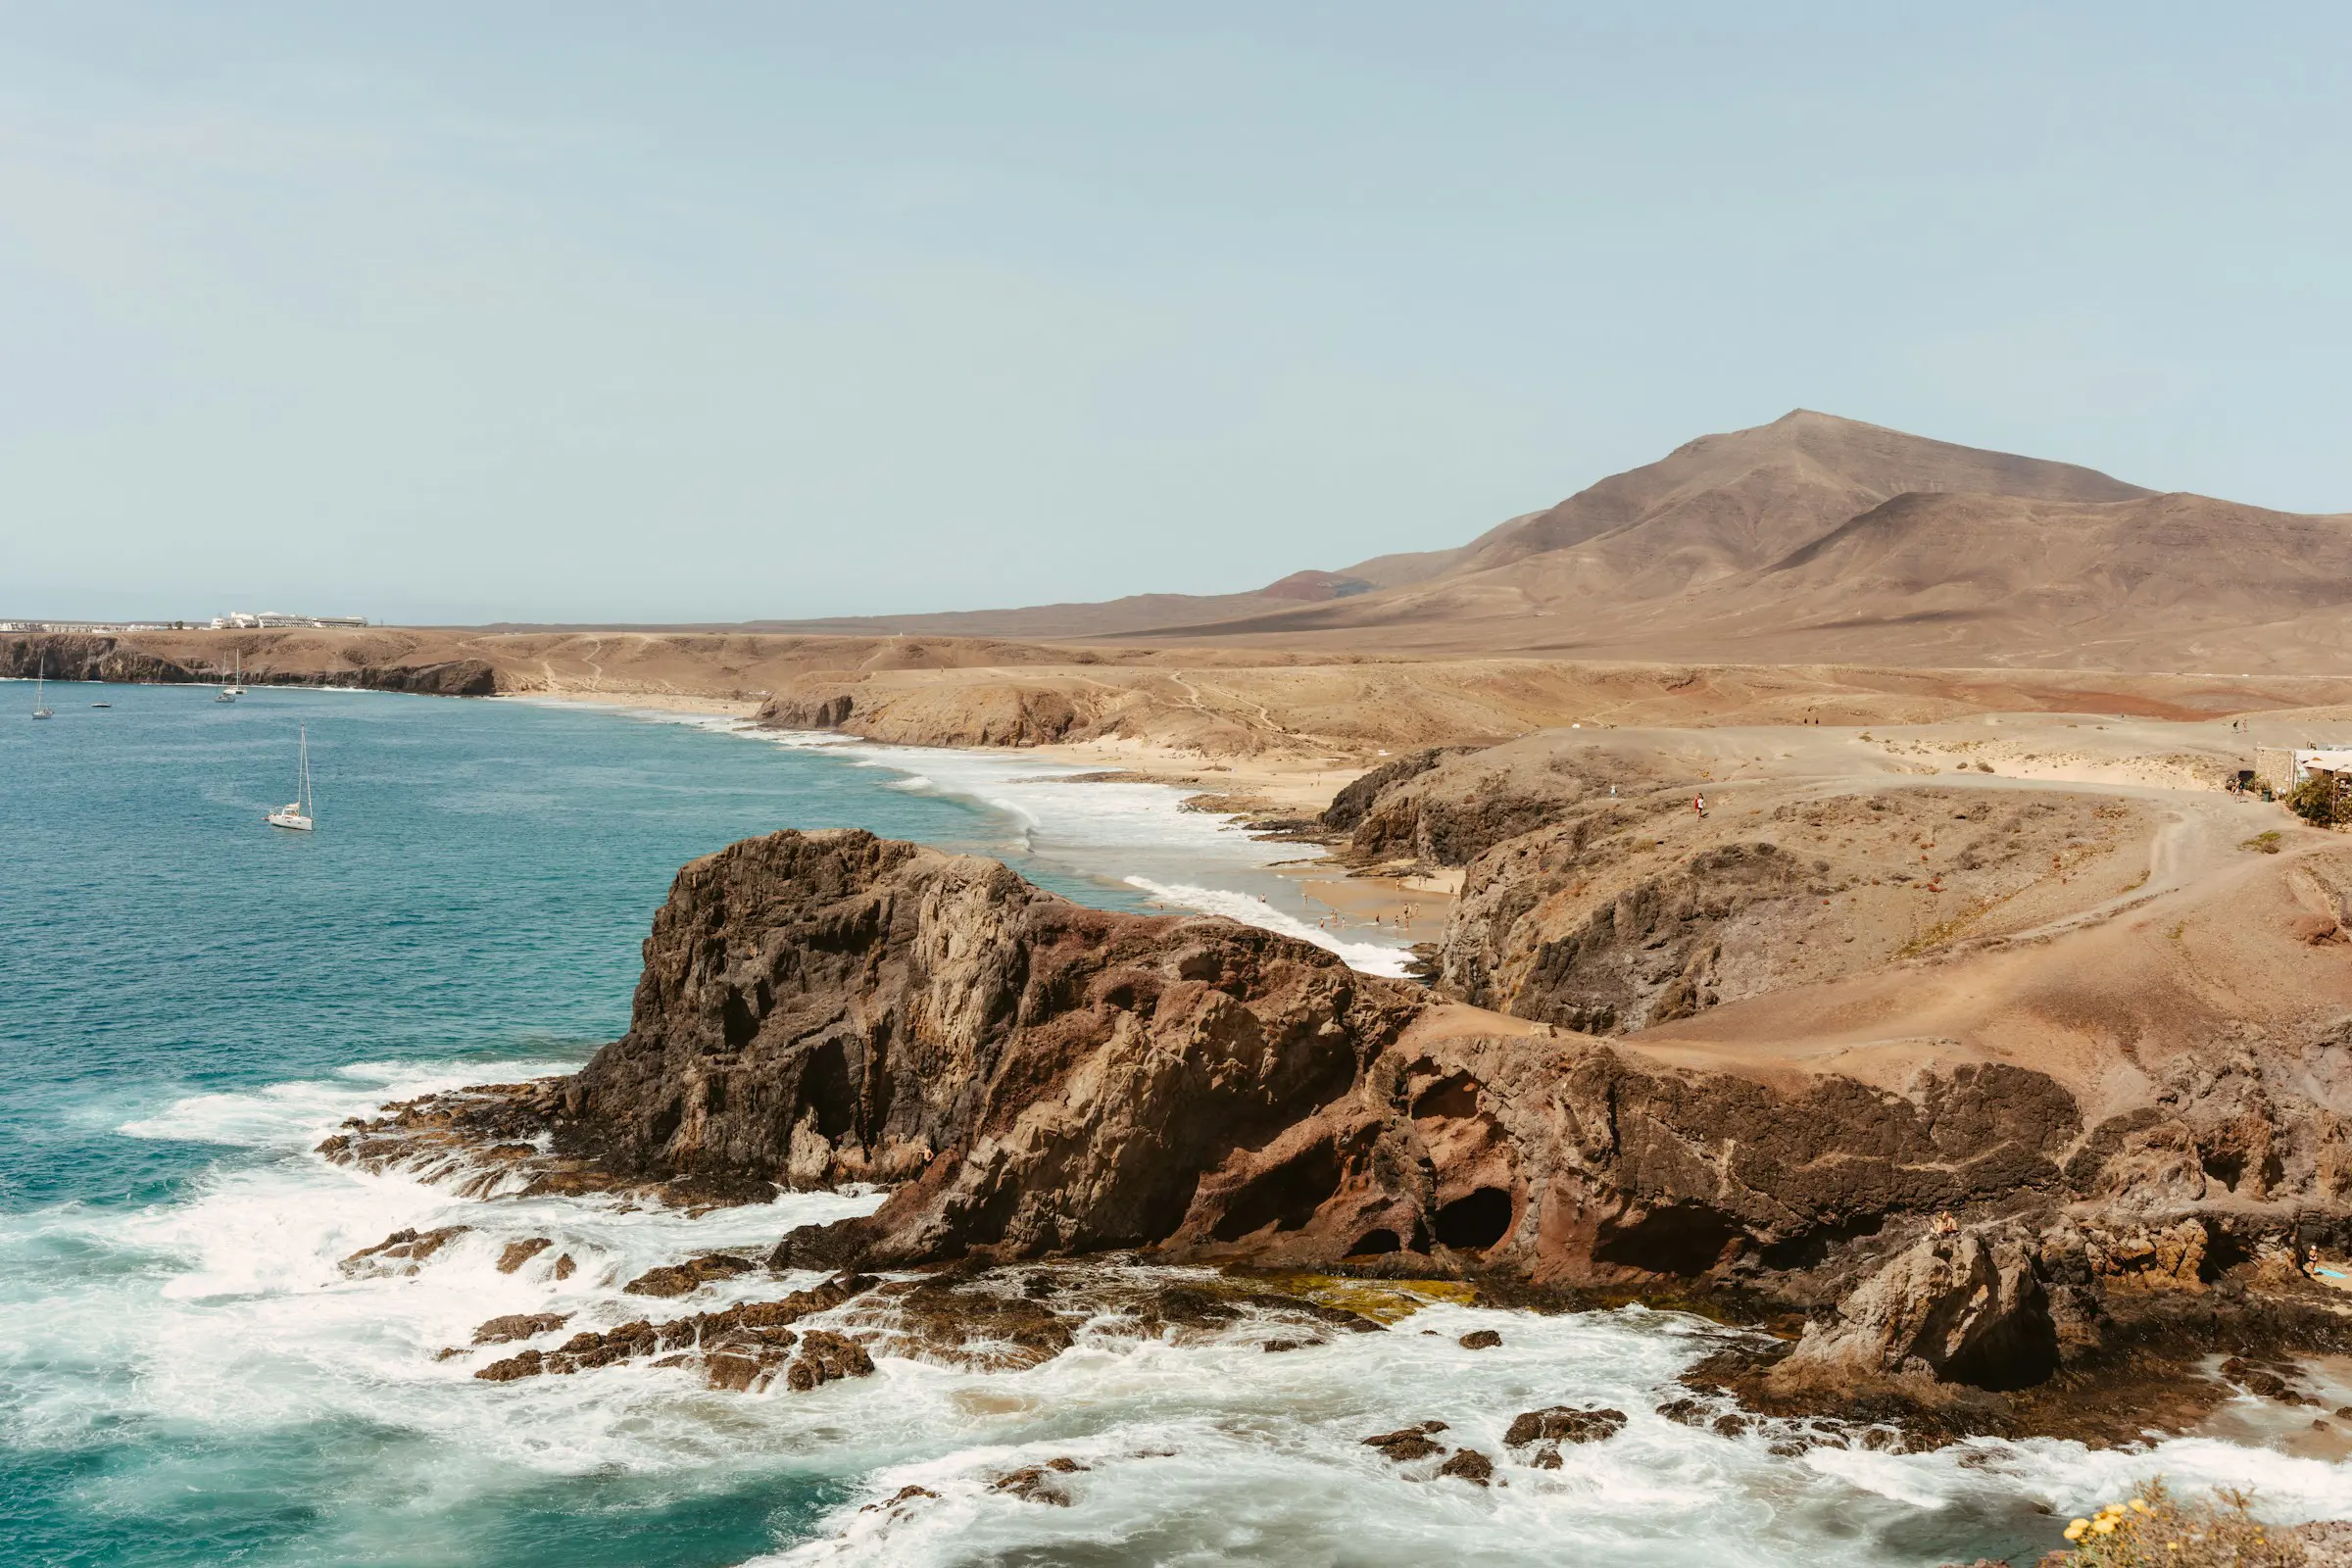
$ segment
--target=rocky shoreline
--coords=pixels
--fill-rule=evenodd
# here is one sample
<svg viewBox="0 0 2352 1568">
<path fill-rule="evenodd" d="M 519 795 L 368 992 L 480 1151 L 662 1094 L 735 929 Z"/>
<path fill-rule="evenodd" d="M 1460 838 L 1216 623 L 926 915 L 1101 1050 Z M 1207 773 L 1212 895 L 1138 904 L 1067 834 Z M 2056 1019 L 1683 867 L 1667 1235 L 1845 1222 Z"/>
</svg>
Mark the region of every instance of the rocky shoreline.
<svg viewBox="0 0 2352 1568">
<path fill-rule="evenodd" d="M 225 665 L 200 665 L 140 647 L 135 639 L 100 633 L 42 633 L 0 637 L 0 676 L 30 680 L 38 672 L 51 681 L 178 685 L 220 683 L 230 672 Z M 411 662 L 394 658 L 379 662 L 342 657 L 307 667 L 274 667 L 263 662 L 242 670 L 241 679 L 250 686 L 333 687 L 447 697 L 487 697 L 497 694 L 496 672 L 490 664 L 478 659 Z M 256 639 L 258 646 L 269 650 L 273 643 Z"/>
<path fill-rule="evenodd" d="M 1060 1293 L 1101 1317 L 1100 1258 L 1205 1271 L 1231 1310 L 1265 1313 L 1297 1345 L 1335 1330 L 1312 1296 L 1250 1284 L 1274 1272 L 1371 1291 L 1451 1280 L 1494 1304 L 1556 1311 L 1636 1299 L 1718 1317 L 1726 1342 L 1688 1378 L 1704 1419 L 1771 1420 L 1840 1442 L 1934 1444 L 1971 1435 L 2053 1435 L 2111 1445 L 2187 1428 L 2235 1391 L 2298 1400 L 2292 1357 L 2352 1348 L 2352 1300 L 2301 1277 L 2294 1250 L 2352 1235 L 2334 1202 L 2170 1203 L 2139 1180 L 2150 1117 L 2093 1118 L 2057 1078 L 1999 1062 L 1923 1073 L 1901 1094 L 1828 1072 L 1795 1083 L 1659 1065 L 1612 1042 L 1449 1003 L 1421 987 L 1356 974 L 1311 946 L 1225 920 L 1100 912 L 1041 892 L 1000 864 L 843 831 L 751 839 L 684 868 L 649 938 L 630 1029 L 574 1076 L 435 1096 L 352 1124 L 321 1148 L 337 1161 L 413 1171 L 479 1197 L 607 1191 L 685 1205 L 763 1201 L 780 1190 L 882 1184 L 891 1194 L 873 1214 L 780 1235 L 765 1268 L 827 1271 L 841 1295 L 896 1303 L 881 1318 L 837 1312 L 824 1330 L 855 1346 L 1066 1348 Z M 808 1302 L 761 1319 L 649 1321 L 587 1344 L 514 1351 L 544 1373 L 648 1354 L 698 1354 L 720 1380 L 855 1375 L 856 1355 L 796 1326 Z M 1199 1308 L 1140 1307 L 1136 1293 L 1118 1312 L 1159 1333 Z M 2293 1128 L 2278 1127 L 2275 1195 L 2291 1185 Z"/>
</svg>

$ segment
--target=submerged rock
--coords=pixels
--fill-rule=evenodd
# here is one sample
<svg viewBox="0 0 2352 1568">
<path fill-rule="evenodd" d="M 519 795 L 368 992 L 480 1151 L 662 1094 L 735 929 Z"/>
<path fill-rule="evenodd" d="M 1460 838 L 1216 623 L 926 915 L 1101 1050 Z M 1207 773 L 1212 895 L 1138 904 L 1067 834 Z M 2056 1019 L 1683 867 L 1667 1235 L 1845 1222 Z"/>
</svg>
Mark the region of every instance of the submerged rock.
<svg viewBox="0 0 2352 1568">
<path fill-rule="evenodd" d="M 501 1316 L 486 1321 L 476 1328 L 472 1337 L 472 1345 L 479 1346 L 508 1343 L 554 1331 L 568 1321 L 570 1313 L 542 1312 Z"/>
<path fill-rule="evenodd" d="M 787 1326 L 840 1306 L 880 1283 L 868 1276 L 840 1276 L 774 1301 L 753 1302 L 658 1323 L 640 1319 L 609 1330 L 578 1332 L 554 1350 L 529 1349 L 477 1370 L 475 1378 L 495 1383 L 547 1374 L 570 1374 L 626 1361 L 662 1357 L 654 1364 L 683 1367 L 699 1363 L 710 1388 L 758 1393 L 781 1376 L 789 1388 L 802 1392 L 835 1379 L 870 1375 L 874 1366 L 864 1347 L 843 1334 L 814 1328 L 799 1332 Z"/>
<path fill-rule="evenodd" d="M 998 1476 L 991 1483 L 991 1492 L 1006 1494 L 1031 1501 L 1066 1507 L 1072 1505 L 1069 1494 L 1055 1483 L 1058 1477 L 1087 1470 L 1092 1468 L 1064 1455 L 1047 1461 L 1041 1465 L 1020 1468 Z"/>
<path fill-rule="evenodd" d="M 752 1271 L 757 1265 L 750 1259 L 723 1253 L 710 1253 L 679 1264 L 656 1267 L 630 1281 L 622 1288 L 624 1294 L 675 1298 L 687 1295 L 707 1284 L 731 1278 Z"/>
<path fill-rule="evenodd" d="M 1438 1470 L 1438 1476 L 1457 1478 L 1484 1488 L 1491 1484 L 1494 1467 L 1491 1458 L 1475 1449 L 1462 1448 L 1455 1451 Z"/>
<path fill-rule="evenodd" d="M 1430 1435 L 1447 1430 L 1447 1424 L 1442 1421 L 1432 1420 L 1415 1425 L 1362 1439 L 1361 1445 L 1377 1448 L 1392 1462 L 1407 1462 L 1445 1451 L 1444 1446 L 1430 1440 Z"/>
<path fill-rule="evenodd" d="M 374 1275 L 415 1275 L 421 1264 L 459 1236 L 468 1233 L 471 1227 L 457 1224 L 423 1232 L 408 1229 L 394 1232 L 379 1243 L 347 1255 L 338 1265 L 343 1273 L 354 1278 Z"/>
<path fill-rule="evenodd" d="M 1504 1437 L 1506 1446 L 1519 1447 L 1542 1442 L 1550 1443 L 1565 1442 L 1578 1444 L 1604 1441 L 1622 1430 L 1628 1419 L 1624 1411 L 1605 1407 L 1574 1407 L 1562 1405 L 1522 1413 L 1514 1418 Z"/>
<path fill-rule="evenodd" d="M 510 1243 L 504 1248 L 496 1266 L 501 1274 L 513 1274 L 541 1251 L 553 1245 L 552 1240 L 544 1237 L 535 1237 Z"/>
</svg>

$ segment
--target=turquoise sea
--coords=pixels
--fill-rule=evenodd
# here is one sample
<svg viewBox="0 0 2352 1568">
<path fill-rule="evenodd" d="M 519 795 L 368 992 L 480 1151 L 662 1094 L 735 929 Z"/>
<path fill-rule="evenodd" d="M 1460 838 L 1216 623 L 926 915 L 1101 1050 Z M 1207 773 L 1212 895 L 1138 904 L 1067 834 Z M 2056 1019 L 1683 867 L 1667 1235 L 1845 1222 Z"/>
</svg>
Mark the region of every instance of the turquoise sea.
<svg viewBox="0 0 2352 1568">
<path fill-rule="evenodd" d="M 1974 1457 L 1820 1448 L 1799 1461 L 1652 1414 L 1714 1329 L 1642 1310 L 1549 1318 L 1435 1304 L 1393 1333 L 1274 1357 L 1247 1331 L 1189 1345 L 1096 1340 L 1025 1373 L 983 1373 L 886 1358 L 875 1377 L 797 1396 L 713 1394 L 648 1367 L 493 1387 L 469 1377 L 478 1356 L 435 1357 L 489 1315 L 556 1309 L 587 1328 L 638 1315 L 615 1285 L 647 1266 L 716 1248 L 761 1248 L 789 1225 L 870 1207 L 874 1194 L 792 1195 L 771 1207 L 696 1216 L 588 1200 L 472 1202 L 405 1177 L 333 1168 L 309 1152 L 342 1117 L 427 1088 L 568 1068 L 624 1027 L 643 933 L 679 863 L 754 832 L 845 824 L 1000 856 L 1045 886 L 1112 907 L 1190 903 L 1292 927 L 1266 849 L 1152 788 L 1065 783 L 1022 759 L 771 743 L 710 725 L 568 708 L 264 688 L 229 706 L 199 689 L 52 686 L 53 721 L 26 721 L 27 688 L 0 683 L 0 1562 L 33 1564 L 719 1565 L 748 1563 L 1922 1563 L 2046 1544 L 2063 1515 L 2161 1463 L 2176 1479 L 2252 1482 L 2286 1515 L 2352 1513 L 2345 1467 L 2239 1444 L 2188 1439 L 2153 1456 L 2088 1454 L 2065 1445 L 1990 1445 Z M 1433 1416 L 1490 1453 L 1514 1411 L 1567 1399 L 1617 1404 L 1633 1416 L 1624 1436 L 1490 1491 L 1402 1479 L 1359 1437 Z M 401 1226 L 473 1227 L 415 1277 L 348 1278 L 335 1262 Z M 1081 1460 L 1066 1508 L 994 1492 L 991 1476 L 1057 1454 Z M 320 831 L 305 837 L 265 828 L 263 811 L 292 797 L 297 726 L 309 730 Z M 551 1235 L 583 1265 L 571 1281 L 492 1266 L 506 1239 Z M 938 1495 L 906 1510 L 865 1508 L 912 1484 Z M 1500 1350 L 1461 1349 L 1470 1326 L 1500 1326 Z M 1368 967 L 1394 957 L 1371 943 L 1340 944 Z"/>
</svg>

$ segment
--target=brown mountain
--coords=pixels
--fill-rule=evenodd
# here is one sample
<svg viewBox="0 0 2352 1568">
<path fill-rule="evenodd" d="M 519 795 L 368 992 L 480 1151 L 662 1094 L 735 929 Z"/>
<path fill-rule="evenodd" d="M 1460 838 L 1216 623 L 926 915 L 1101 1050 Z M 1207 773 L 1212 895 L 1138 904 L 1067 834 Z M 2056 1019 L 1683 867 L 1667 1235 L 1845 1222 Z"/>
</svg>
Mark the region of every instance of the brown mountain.
<svg viewBox="0 0 2352 1568">
<path fill-rule="evenodd" d="M 2085 467 L 1972 449 L 1800 409 L 1765 426 L 1696 439 L 1657 462 L 1603 480 L 1548 510 L 1515 517 L 1459 549 L 1373 559 L 1339 573 L 1301 573 L 1250 594 L 1205 598 L 1161 594 L 1096 605 L 831 623 L 827 627 L 1056 637 L 1124 637 L 1440 653 L 1523 653 L 1577 657 L 2150 668 L 2352 667 L 2340 611 L 2352 603 L 2352 516 L 2286 514 L 2196 496 L 2153 493 Z"/>
</svg>

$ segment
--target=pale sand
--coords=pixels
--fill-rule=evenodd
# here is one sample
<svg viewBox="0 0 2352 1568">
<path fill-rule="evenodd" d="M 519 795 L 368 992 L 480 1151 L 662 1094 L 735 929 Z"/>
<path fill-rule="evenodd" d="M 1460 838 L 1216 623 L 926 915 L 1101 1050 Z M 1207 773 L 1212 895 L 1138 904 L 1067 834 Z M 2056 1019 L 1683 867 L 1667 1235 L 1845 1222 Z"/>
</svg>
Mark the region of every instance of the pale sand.
<svg viewBox="0 0 2352 1568">
<path fill-rule="evenodd" d="M 542 692 L 507 693 L 486 700 L 691 713 L 748 719 L 757 714 L 760 702 L 691 694 L 563 689 Z"/>
</svg>

